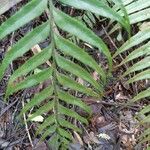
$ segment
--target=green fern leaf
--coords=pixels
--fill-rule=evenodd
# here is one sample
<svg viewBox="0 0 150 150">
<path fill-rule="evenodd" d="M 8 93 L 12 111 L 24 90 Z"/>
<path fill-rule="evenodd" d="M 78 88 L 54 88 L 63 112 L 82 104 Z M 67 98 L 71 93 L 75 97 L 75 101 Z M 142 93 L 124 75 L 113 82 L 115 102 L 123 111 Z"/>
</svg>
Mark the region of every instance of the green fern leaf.
<svg viewBox="0 0 150 150">
<path fill-rule="evenodd" d="M 18 77 L 27 75 L 30 71 L 33 71 L 37 67 L 42 64 L 46 62 L 45 61 L 49 60 L 51 58 L 52 52 L 52 48 L 51 50 L 50 46 L 49 46 L 43 50 L 41 50 L 43 51 L 39 53 L 34 56 L 27 61 L 26 62 L 25 64 L 24 64 L 16 70 L 15 71 L 11 77 L 9 81 L 10 83 L 16 80 Z"/>
<path fill-rule="evenodd" d="M 18 116 L 20 116 L 24 113 L 31 109 L 33 107 L 39 104 L 46 99 L 50 97 L 53 93 L 54 89 L 52 85 L 50 85 L 50 86 L 46 88 L 39 93 L 34 96 L 35 97 L 31 99 L 25 106 L 21 111 L 20 115 Z"/>
<path fill-rule="evenodd" d="M 129 20 L 130 24 L 134 24 L 139 22 L 139 23 L 145 20 L 148 20 L 150 17 L 150 12 L 149 5 L 150 7 L 150 2 L 146 0 L 123 0 L 124 9 L 125 9 L 128 15 Z M 120 9 L 116 4 L 114 7 L 115 12 L 116 11 L 118 11 L 118 14 L 121 16 L 125 16 L 125 13 L 120 10 Z M 111 29 L 112 30 L 108 33 L 110 34 L 114 32 L 115 31 L 121 27 L 117 24 Z M 110 22 L 111 25 L 114 22 Z"/>
<path fill-rule="evenodd" d="M 12 7 L 21 1 L 22 0 L 16 0 L 12 2 L 14 3 L 12 3 L 8 0 L 1 0 L 0 11 L 0 15 L 4 13 Z"/>
<path fill-rule="evenodd" d="M 61 55 L 56 55 L 56 61 L 59 67 L 77 76 L 78 77 L 79 77 L 85 80 L 86 81 L 87 81 L 92 85 L 98 90 L 102 90 L 101 86 L 97 83 L 87 71 L 78 65 L 60 56 Z"/>
<path fill-rule="evenodd" d="M 117 20 L 118 22 L 122 24 L 122 26 L 126 28 L 127 29 L 128 29 L 128 25 L 126 23 L 125 19 L 119 15 L 104 3 L 104 2 L 96 0 L 76 0 L 72 1 L 68 0 L 59 0 L 62 2 L 66 4 L 74 7 L 80 9 L 90 11 L 93 13 L 106 17 L 112 19 Z"/>
<path fill-rule="evenodd" d="M 150 69 L 149 69 L 147 70 L 146 70 L 136 75 L 132 78 L 128 80 L 128 83 L 132 83 L 136 81 L 147 79 L 150 79 Z"/>
<path fill-rule="evenodd" d="M 66 139 L 72 140 L 72 135 L 68 132 L 62 128 L 59 128 L 57 129 L 59 134 L 63 137 L 68 138 Z"/>
<path fill-rule="evenodd" d="M 66 128 L 71 129 L 80 133 L 82 132 L 81 129 L 80 129 L 76 126 L 69 122 L 61 118 L 59 118 L 59 122 L 61 126 Z"/>
<path fill-rule="evenodd" d="M 26 79 L 19 83 L 15 85 L 14 84 L 16 83 L 9 83 L 6 93 L 6 98 L 12 94 L 20 90 L 34 86 L 44 81 L 49 79 L 52 75 L 52 69 L 50 68 L 48 69 L 46 69 L 37 74 L 33 75 L 30 76 L 26 78 Z"/>
<path fill-rule="evenodd" d="M 48 136 L 56 132 L 57 126 L 58 125 L 52 125 L 54 126 L 50 126 L 42 135 L 41 140 L 42 141 Z M 58 138 L 57 141 L 58 143 Z M 56 146 L 57 146 L 57 145 L 56 144 Z"/>
<path fill-rule="evenodd" d="M 50 101 L 45 105 L 44 105 L 41 107 L 27 119 L 27 121 L 31 120 L 36 117 L 40 115 L 44 115 L 43 114 L 48 112 L 49 111 L 53 109 L 54 105 L 54 101 Z"/>
<path fill-rule="evenodd" d="M 84 50 L 75 45 L 69 41 L 65 39 L 60 36 L 56 35 L 58 36 L 55 36 L 55 38 L 58 50 L 59 49 L 66 54 L 68 54 L 68 55 L 73 57 L 80 61 L 84 64 L 85 64 L 90 67 L 94 70 L 96 70 L 102 78 L 102 80 L 105 84 L 106 80 L 106 76 L 105 73 L 101 67 L 96 63 L 94 59 L 87 54 Z"/>
<path fill-rule="evenodd" d="M 49 27 L 48 22 L 36 28 L 31 32 L 29 33 L 24 37 L 16 44 L 14 45 L 6 55 L 2 62 L 1 66 L 0 67 L 0 80 L 1 80 L 4 73 L 6 69 L 12 61 L 21 56 L 36 44 L 42 41 L 48 37 L 50 28 Z"/>
<path fill-rule="evenodd" d="M 121 66 L 121 65 L 126 63 L 134 59 L 144 55 L 148 55 L 150 51 L 150 42 L 149 42 L 145 44 L 132 52 L 117 66 Z"/>
<path fill-rule="evenodd" d="M 55 114 L 51 115 L 45 119 L 45 121 L 40 125 L 39 126 L 36 132 L 36 135 L 40 134 L 39 133 L 43 134 L 41 133 L 49 126 L 50 126 L 55 123 L 55 115 L 53 115 Z"/>
<path fill-rule="evenodd" d="M 72 129 L 80 133 L 81 129 L 65 119 L 68 117 L 75 119 L 80 122 L 86 124 L 88 123 L 87 119 L 83 117 L 75 111 L 68 108 L 68 104 L 76 106 L 90 114 L 90 107 L 85 104 L 82 100 L 72 95 L 68 94 L 68 91 L 64 91 L 64 87 L 66 87 L 73 91 L 88 95 L 98 99 L 103 96 L 103 87 L 106 83 L 107 73 L 86 51 L 69 41 L 60 36 L 57 29 L 57 34 L 55 29 L 58 28 L 66 32 L 99 49 L 106 57 L 108 61 L 109 69 L 108 74 L 110 74 L 112 67 L 112 58 L 109 50 L 105 43 L 92 31 L 80 21 L 62 12 L 54 7 L 52 0 L 31 0 L 17 12 L 3 23 L 0 27 L 0 39 L 2 39 L 39 16 L 47 11 L 48 18 L 45 23 L 41 22 L 41 24 L 29 32 L 16 43 L 11 48 L 6 54 L 0 66 L 0 80 L 1 80 L 6 70 L 13 61 L 22 56 L 32 48 L 32 47 L 50 37 L 51 42 L 48 47 L 43 50 L 39 53 L 33 56 L 27 61 L 15 70 L 10 78 L 5 96 L 7 98 L 11 95 L 21 90 L 35 86 L 44 82 L 50 79 L 51 84 L 33 97 L 23 108 L 19 116 L 27 113 L 33 108 L 33 113 L 28 117 L 27 121 L 32 121 L 32 119 L 40 115 L 45 116 L 45 120 L 39 127 L 36 134 L 41 134 L 41 140 L 43 140 L 47 137 L 50 137 L 49 144 L 55 149 L 59 149 L 59 145 L 63 149 L 67 149 L 68 144 L 72 139 Z M 125 27 L 127 27 L 126 20 L 107 5 L 106 4 L 96 0 L 92 1 L 88 0 L 86 1 L 82 0 L 78 2 L 90 5 L 89 11 L 99 14 L 118 21 L 120 23 Z M 36 74 L 33 74 L 34 70 L 51 58 L 52 67 L 48 67 Z M 90 88 L 75 81 L 77 78 L 81 78 L 90 84 Z M 95 81 L 91 74 L 94 70 L 100 75 L 100 81 Z M 81 9 L 81 4 L 79 8 L 79 3 L 74 3 L 74 1 L 65 1 L 71 5 L 73 4 L 75 8 Z M 65 57 L 66 55 L 75 58 L 79 63 L 76 63 L 70 59 L 70 60 Z M 17 79 L 23 76 L 24 78 L 19 83 Z M 95 20 L 89 14 L 88 16 L 93 21 Z M 86 5 L 82 9 L 87 10 Z M 81 61 L 83 65 L 79 65 Z"/>
<path fill-rule="evenodd" d="M 47 8 L 47 0 L 33 0 L 29 2 L 26 6 L 21 9 L 14 15 L 5 22 L 0 26 L 0 39 L 4 38 L 7 35 L 21 27 L 30 21 L 37 17 L 41 15 L 43 11 Z"/>
<path fill-rule="evenodd" d="M 146 90 L 141 92 L 130 101 L 133 102 L 134 102 L 146 97 L 149 97 L 150 95 L 150 88 L 149 88 Z"/>
<path fill-rule="evenodd" d="M 60 104 L 58 110 L 59 108 L 59 112 L 61 112 L 61 113 L 74 118 L 82 122 L 83 123 L 88 124 L 87 120 L 83 117 L 81 116 L 77 113 L 72 110 L 65 107 L 61 105 Z"/>
<path fill-rule="evenodd" d="M 111 55 L 109 51 L 109 50 L 104 42 L 89 29 L 83 24 L 77 20 L 65 14 L 59 10 L 55 9 L 54 12 L 54 17 L 55 21 L 58 26 L 59 27 L 63 30 L 72 34 L 76 36 L 80 39 L 92 45 L 97 47 L 98 49 L 99 47 L 100 52 L 103 52 L 106 56 L 108 60 L 110 68 L 111 71 L 112 65 L 112 60 Z"/>
<path fill-rule="evenodd" d="M 100 97 L 100 93 L 99 95 L 89 88 L 86 88 L 82 85 L 71 79 L 64 75 L 60 74 L 59 75 L 58 73 L 57 78 L 60 84 L 62 84 L 62 85 L 70 88 L 77 91 L 82 92 L 86 94 L 97 98 Z"/>
<path fill-rule="evenodd" d="M 122 45 L 116 52 L 113 57 L 114 58 L 119 54 L 129 49 L 129 48 L 133 48 L 132 47 L 141 43 L 146 40 L 150 39 L 150 29 L 146 29 L 146 30 L 138 32 L 137 34 L 132 37 L 127 41 L 126 40 L 125 44 Z"/>
<path fill-rule="evenodd" d="M 140 61 L 139 62 L 135 64 L 126 71 L 123 75 L 124 76 L 125 76 L 133 72 L 141 70 L 149 67 L 150 65 L 150 57 L 146 57 Z"/>
<path fill-rule="evenodd" d="M 59 99 L 60 99 L 66 102 L 67 103 L 74 105 L 75 105 L 81 108 L 88 113 L 91 113 L 91 111 L 90 107 L 89 107 L 83 102 L 79 99 L 65 92 L 61 91 L 59 91 L 58 94 Z"/>
</svg>

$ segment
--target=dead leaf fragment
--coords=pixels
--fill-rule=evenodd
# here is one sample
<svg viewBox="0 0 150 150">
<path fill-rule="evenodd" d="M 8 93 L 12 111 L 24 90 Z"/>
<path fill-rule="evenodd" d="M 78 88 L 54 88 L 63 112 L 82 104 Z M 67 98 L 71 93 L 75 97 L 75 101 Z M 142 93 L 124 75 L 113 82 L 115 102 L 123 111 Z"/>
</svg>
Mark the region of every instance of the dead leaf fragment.
<svg viewBox="0 0 150 150">
<path fill-rule="evenodd" d="M 99 80 L 99 76 L 97 72 L 95 70 L 92 75 L 94 80 L 96 81 Z"/>
<path fill-rule="evenodd" d="M 83 146 L 84 145 L 82 140 L 80 136 L 77 132 L 74 131 L 74 141 L 75 139 L 74 143 L 78 143 Z"/>
<path fill-rule="evenodd" d="M 140 31 L 142 31 L 150 28 L 150 22 L 143 22 L 139 27 Z"/>
<path fill-rule="evenodd" d="M 86 144 L 90 144 L 94 143 L 99 144 L 100 142 L 97 137 L 95 133 L 94 132 L 90 132 L 89 135 L 83 137 L 84 141 Z"/>
<path fill-rule="evenodd" d="M 117 100 L 127 100 L 130 99 L 126 96 L 122 94 L 124 93 L 120 92 L 115 96 L 116 101 Z"/>
</svg>

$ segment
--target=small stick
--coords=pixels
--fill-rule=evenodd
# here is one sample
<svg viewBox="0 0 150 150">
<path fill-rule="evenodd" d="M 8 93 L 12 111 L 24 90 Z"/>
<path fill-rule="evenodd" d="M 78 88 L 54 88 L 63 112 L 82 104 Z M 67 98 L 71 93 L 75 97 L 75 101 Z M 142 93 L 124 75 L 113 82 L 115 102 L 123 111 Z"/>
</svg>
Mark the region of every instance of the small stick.
<svg viewBox="0 0 150 150">
<path fill-rule="evenodd" d="M 0 116 L 0 117 L 8 110 L 18 101 L 18 99 L 16 100 L 6 107 L 1 111 Z"/>
<path fill-rule="evenodd" d="M 28 137 L 29 140 L 32 148 L 34 147 L 31 137 L 29 131 L 27 123 L 27 121 L 25 113 L 23 113 L 23 116 L 26 130 Z M 22 100 L 22 106 L 24 109 L 24 100 Z"/>
<path fill-rule="evenodd" d="M 102 27 L 106 35 L 110 41 L 112 45 L 113 45 L 116 50 L 118 49 L 118 48 L 112 39 L 107 32 L 104 26 L 102 24 Z M 124 64 L 126 70 L 128 70 L 128 68 L 127 64 Z M 123 58 L 121 54 L 119 54 L 120 57 L 123 62 Z M 133 83 L 131 83 L 133 89 L 134 86 Z M 131 78 L 131 74 L 129 74 L 130 79 Z M 113 59 L 113 60 L 115 63 L 117 62 Z"/>
</svg>

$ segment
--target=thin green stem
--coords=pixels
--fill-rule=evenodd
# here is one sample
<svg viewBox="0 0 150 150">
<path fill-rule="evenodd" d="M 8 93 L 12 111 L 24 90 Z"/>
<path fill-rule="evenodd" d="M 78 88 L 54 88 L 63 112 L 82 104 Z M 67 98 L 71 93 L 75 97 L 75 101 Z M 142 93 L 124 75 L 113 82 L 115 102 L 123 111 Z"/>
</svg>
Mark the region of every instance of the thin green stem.
<svg viewBox="0 0 150 150">
<path fill-rule="evenodd" d="M 54 32 L 54 23 L 53 8 L 53 4 L 52 0 L 49 0 L 49 12 L 50 28 L 50 35 L 51 43 L 52 53 L 53 65 L 52 63 L 53 71 L 53 78 L 54 94 L 54 98 L 55 102 L 54 107 L 54 111 L 56 119 L 56 124 L 58 124 L 58 116 L 59 118 L 58 109 L 59 101 L 57 91 L 57 76 L 56 78 L 57 74 L 56 75 L 57 70 L 56 72 L 57 66 L 55 56 L 56 53 L 55 52 L 56 47 L 55 43 Z"/>
</svg>

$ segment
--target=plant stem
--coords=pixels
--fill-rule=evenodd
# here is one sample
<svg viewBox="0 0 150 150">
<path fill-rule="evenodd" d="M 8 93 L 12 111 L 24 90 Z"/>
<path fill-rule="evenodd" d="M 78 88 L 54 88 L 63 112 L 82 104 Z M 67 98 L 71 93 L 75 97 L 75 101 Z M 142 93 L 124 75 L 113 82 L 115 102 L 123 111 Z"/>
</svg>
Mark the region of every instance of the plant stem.
<svg viewBox="0 0 150 150">
<path fill-rule="evenodd" d="M 52 0 L 49 0 L 49 13 L 50 27 L 50 31 L 51 45 L 52 51 L 53 65 L 52 63 L 53 71 L 53 78 L 54 94 L 54 98 L 55 102 L 54 107 L 54 112 L 56 119 L 56 124 L 58 124 L 58 107 L 59 103 L 57 91 L 57 75 L 56 71 L 57 73 L 56 68 L 57 66 L 55 56 L 55 47 L 56 49 L 54 34 L 54 24 L 53 9 L 53 4 Z"/>
</svg>

